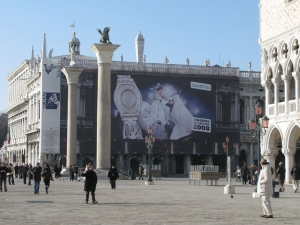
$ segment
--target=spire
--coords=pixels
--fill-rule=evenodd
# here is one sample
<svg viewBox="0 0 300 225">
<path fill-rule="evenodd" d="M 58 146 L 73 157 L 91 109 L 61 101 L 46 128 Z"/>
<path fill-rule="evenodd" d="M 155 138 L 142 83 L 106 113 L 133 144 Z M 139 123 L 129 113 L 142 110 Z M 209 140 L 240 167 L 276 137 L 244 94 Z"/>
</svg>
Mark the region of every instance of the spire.
<svg viewBox="0 0 300 225">
<path fill-rule="evenodd" d="M 44 33 L 43 47 L 42 54 L 42 58 L 47 58 L 46 45 L 46 34 Z"/>
<path fill-rule="evenodd" d="M 31 59 L 30 65 L 31 69 L 31 71 L 34 67 L 34 49 L 32 45 Z"/>
<path fill-rule="evenodd" d="M 144 48 L 144 43 L 145 41 L 142 34 L 141 35 L 141 31 L 139 31 L 139 33 L 136 38 L 135 41 L 136 58 L 137 62 L 143 62 Z"/>
</svg>

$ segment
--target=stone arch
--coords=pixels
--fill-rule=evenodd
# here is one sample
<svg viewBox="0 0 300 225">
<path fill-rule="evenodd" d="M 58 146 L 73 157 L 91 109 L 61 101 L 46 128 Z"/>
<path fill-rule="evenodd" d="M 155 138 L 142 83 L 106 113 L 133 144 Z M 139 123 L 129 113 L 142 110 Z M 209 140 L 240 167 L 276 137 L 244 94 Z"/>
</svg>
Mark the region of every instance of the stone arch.
<svg viewBox="0 0 300 225">
<path fill-rule="evenodd" d="M 284 68 L 284 74 L 289 75 L 291 75 L 292 72 L 294 72 L 294 65 L 291 59 L 290 59 L 286 61 Z"/>
<path fill-rule="evenodd" d="M 240 151 L 245 150 L 246 153 L 249 154 L 249 147 L 243 143 L 241 143 L 240 147 Z"/>
<path fill-rule="evenodd" d="M 299 72 L 300 70 L 300 54 L 298 53 L 295 59 L 294 67 L 294 71 Z"/>
<path fill-rule="evenodd" d="M 280 139 L 282 139 L 283 135 L 281 130 L 280 129 L 276 124 L 272 123 L 270 125 L 266 134 L 264 138 L 263 136 L 263 146 L 265 146 L 264 150 L 265 149 L 273 149 L 271 150 L 277 149 L 277 144 Z"/>
<path fill-rule="evenodd" d="M 286 130 L 285 140 L 285 146 L 282 147 L 285 149 L 296 149 L 296 145 L 297 141 L 300 137 L 300 125 L 298 121 L 292 120 L 294 121 L 291 121 Z"/>
<path fill-rule="evenodd" d="M 275 76 L 276 78 L 280 78 L 283 73 L 283 69 L 281 64 L 279 63 L 277 63 L 274 72 L 275 70 Z"/>
</svg>

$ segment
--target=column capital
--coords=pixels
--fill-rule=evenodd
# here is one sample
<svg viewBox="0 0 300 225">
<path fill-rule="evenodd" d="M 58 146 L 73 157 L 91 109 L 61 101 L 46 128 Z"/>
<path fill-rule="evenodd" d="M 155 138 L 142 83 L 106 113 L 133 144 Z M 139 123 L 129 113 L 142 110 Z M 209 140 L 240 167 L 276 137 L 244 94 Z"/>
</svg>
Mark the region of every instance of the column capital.
<svg viewBox="0 0 300 225">
<path fill-rule="evenodd" d="M 68 84 L 77 84 L 79 79 L 80 74 L 81 74 L 84 69 L 83 68 L 75 67 L 65 67 L 60 70 L 65 74 L 67 81 Z"/>
<path fill-rule="evenodd" d="M 288 82 L 292 80 L 292 76 L 288 75 L 281 75 L 281 79 L 285 82 Z"/>
<path fill-rule="evenodd" d="M 261 83 L 262 87 L 269 88 L 272 82 L 269 80 L 263 80 L 265 81 L 261 81 Z"/>
<path fill-rule="evenodd" d="M 262 148 L 261 153 L 265 158 L 273 158 L 275 159 L 279 152 L 278 149 L 263 149 Z"/>
<path fill-rule="evenodd" d="M 98 64 L 103 63 L 107 63 L 111 64 L 113 52 L 121 45 L 105 44 L 94 44 L 89 48 L 95 53 L 96 53 L 97 60 Z"/>
<path fill-rule="evenodd" d="M 300 72 L 292 72 L 292 76 L 296 79 L 299 79 L 300 77 Z"/>
<path fill-rule="evenodd" d="M 271 80 L 273 84 L 279 84 L 281 80 L 280 78 L 272 78 Z"/>
<path fill-rule="evenodd" d="M 288 148 L 290 149 L 282 149 L 282 153 L 285 155 L 294 155 L 296 153 L 296 149 Z"/>
</svg>

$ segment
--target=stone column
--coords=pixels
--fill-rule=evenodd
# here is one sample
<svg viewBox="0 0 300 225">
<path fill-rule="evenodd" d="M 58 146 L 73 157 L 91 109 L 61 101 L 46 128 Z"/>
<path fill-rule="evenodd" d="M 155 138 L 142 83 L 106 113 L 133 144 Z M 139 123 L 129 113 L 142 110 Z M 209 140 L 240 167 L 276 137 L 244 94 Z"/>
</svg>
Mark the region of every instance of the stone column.
<svg viewBox="0 0 300 225">
<path fill-rule="evenodd" d="M 291 184 L 292 182 L 292 178 L 290 173 L 292 168 L 293 168 L 294 162 L 294 156 L 296 152 L 296 149 L 282 149 L 282 152 L 285 156 L 285 161 L 284 165 L 286 170 L 285 179 L 285 183 L 287 184 Z"/>
<path fill-rule="evenodd" d="M 299 112 L 299 88 L 300 88 L 299 86 L 300 72 L 292 72 L 292 76 L 294 77 L 295 81 L 295 92 L 296 108 L 296 112 Z"/>
<path fill-rule="evenodd" d="M 253 143 L 250 143 L 249 157 L 248 162 L 249 167 L 252 163 L 253 165 L 253 160 L 254 162 L 253 157 L 254 153 L 253 148 Z"/>
<path fill-rule="evenodd" d="M 274 85 L 274 103 L 275 107 L 274 112 L 275 115 L 278 115 L 278 111 L 279 97 L 279 90 L 280 78 L 272 78 L 272 82 Z"/>
<path fill-rule="evenodd" d="M 285 88 L 285 114 L 288 114 L 289 112 L 289 108 L 290 92 L 290 86 L 291 76 L 289 75 L 282 75 L 281 78 L 283 80 L 285 85 L 284 84 Z"/>
<path fill-rule="evenodd" d="M 111 145 L 111 64 L 113 52 L 119 47 L 119 45 L 105 44 L 95 44 L 91 46 L 91 50 L 96 54 L 98 66 L 98 75 L 97 98 L 97 169 L 110 169 Z"/>
<path fill-rule="evenodd" d="M 119 169 L 123 170 L 124 172 L 124 155 L 123 154 L 119 154 Z"/>
<path fill-rule="evenodd" d="M 65 75 L 67 80 L 68 86 L 68 97 L 67 130 L 67 154 L 66 167 L 68 168 L 72 165 L 77 164 L 77 85 L 79 78 L 80 75 L 84 69 L 83 68 L 73 67 L 66 67 L 61 70 Z"/>
<path fill-rule="evenodd" d="M 271 83 L 268 79 L 267 81 L 262 81 L 261 84 L 265 89 L 265 113 L 263 114 L 268 115 L 269 115 L 269 109 L 268 107 L 271 103 L 271 91 L 270 87 Z"/>
<path fill-rule="evenodd" d="M 278 150 L 276 149 L 272 150 L 274 149 L 265 149 L 267 150 L 262 150 L 262 154 L 265 159 L 267 159 L 267 160 L 271 166 L 274 170 L 274 172 L 272 176 L 272 180 L 275 180 L 275 160 L 278 153 Z M 259 161 L 257 166 L 260 166 Z"/>
<path fill-rule="evenodd" d="M 249 110 L 250 120 L 252 119 L 256 119 L 253 117 L 253 104 L 252 106 L 253 97 L 251 96 L 249 96 Z"/>
</svg>

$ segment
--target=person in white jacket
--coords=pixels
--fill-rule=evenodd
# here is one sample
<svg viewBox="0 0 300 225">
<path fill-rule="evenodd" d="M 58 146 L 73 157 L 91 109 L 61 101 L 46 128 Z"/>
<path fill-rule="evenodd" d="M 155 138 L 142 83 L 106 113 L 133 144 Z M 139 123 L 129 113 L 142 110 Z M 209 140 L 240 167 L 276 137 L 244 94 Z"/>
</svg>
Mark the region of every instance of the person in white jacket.
<svg viewBox="0 0 300 225">
<path fill-rule="evenodd" d="M 268 218 L 273 218 L 272 208 L 271 206 L 270 197 L 273 192 L 272 185 L 272 176 L 271 167 L 267 161 L 266 159 L 262 158 L 260 162 L 262 169 L 260 172 L 259 177 L 257 189 L 257 193 L 260 194 L 262 200 L 262 204 L 263 214 L 259 216 L 263 217 Z"/>
</svg>

